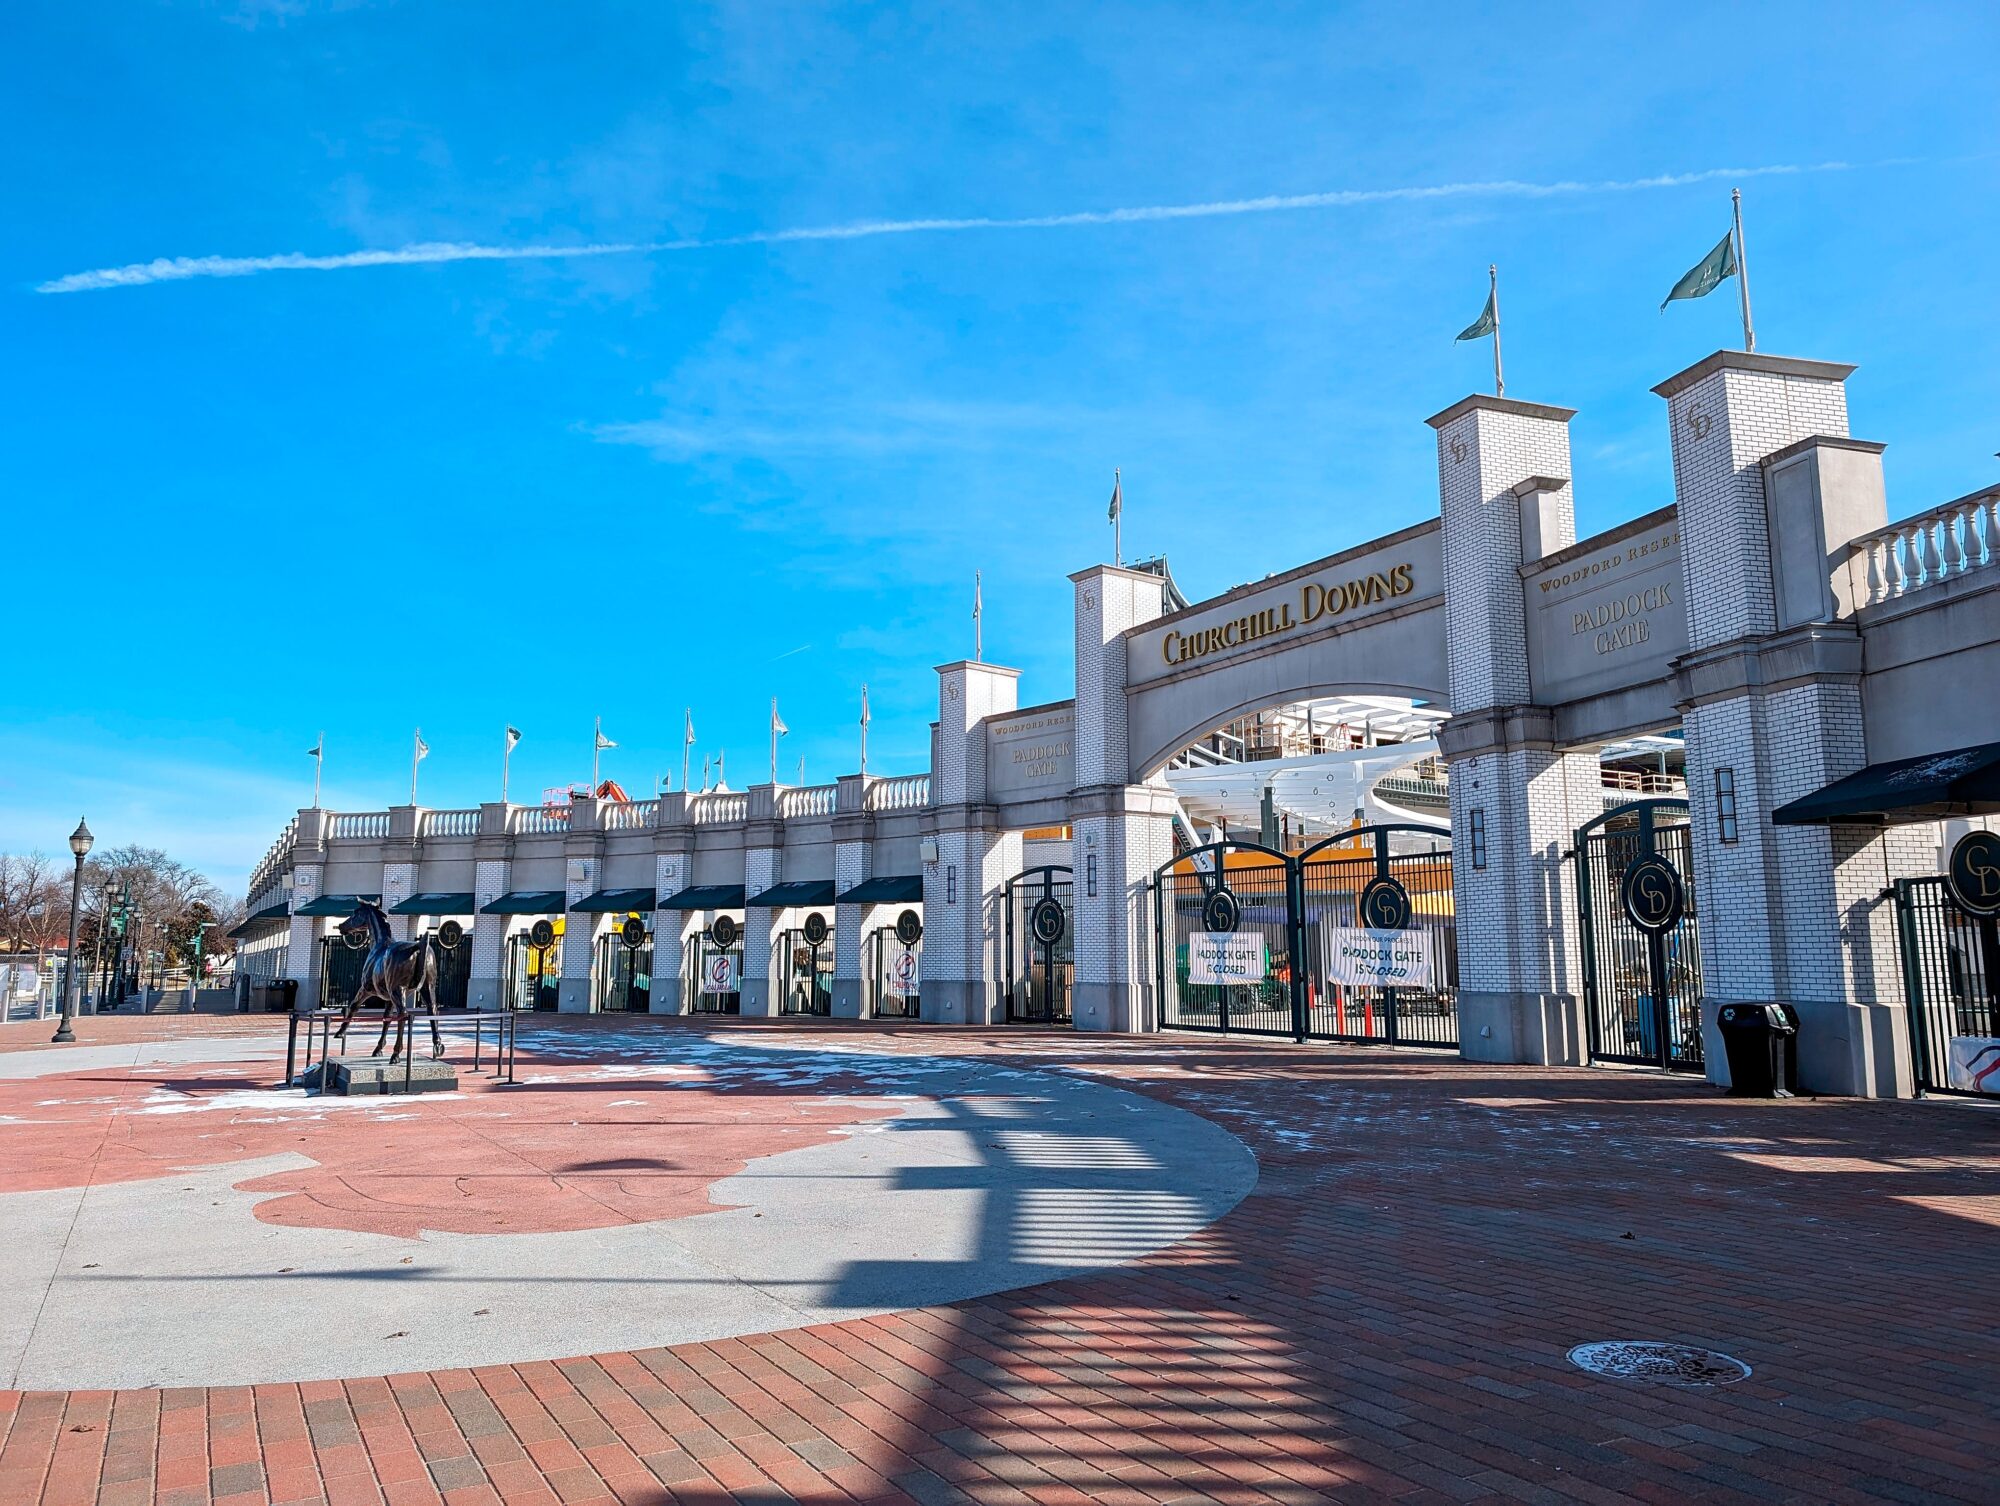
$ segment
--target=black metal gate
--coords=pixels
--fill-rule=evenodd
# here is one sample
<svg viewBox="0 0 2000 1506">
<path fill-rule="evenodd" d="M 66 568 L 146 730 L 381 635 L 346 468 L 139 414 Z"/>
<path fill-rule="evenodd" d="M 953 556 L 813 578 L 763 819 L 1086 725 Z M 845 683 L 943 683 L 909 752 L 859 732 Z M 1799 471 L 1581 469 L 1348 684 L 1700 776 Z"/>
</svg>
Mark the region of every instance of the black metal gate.
<svg viewBox="0 0 2000 1506">
<path fill-rule="evenodd" d="M 1193 848 L 1157 870 L 1154 886 L 1156 959 L 1161 1025 L 1165 1028 L 1296 1037 L 1300 1031 L 1294 984 L 1296 963 L 1295 866 L 1284 854 L 1254 843 L 1224 841 Z M 1225 933 L 1245 939 L 1231 956 L 1219 956 L 1207 938 Z"/>
<path fill-rule="evenodd" d="M 870 932 L 864 942 L 867 973 L 870 983 L 869 1011 L 875 1018 L 915 1018 L 919 1016 L 919 994 L 922 941 L 907 946 L 898 938 L 894 926 L 882 926 Z"/>
<path fill-rule="evenodd" d="M 557 937 L 547 948 L 537 948 L 529 932 L 517 932 L 509 940 L 507 977 L 505 988 L 508 1007 L 518 1011 L 554 1012 L 558 1007 L 561 938 Z"/>
<path fill-rule="evenodd" d="M 637 947 L 626 944 L 621 929 L 615 929 L 598 938 L 595 973 L 598 1011 L 603 1012 L 649 1013 L 652 982 L 653 939 L 650 931 L 646 932 L 643 942 Z"/>
<path fill-rule="evenodd" d="M 1897 880 L 1894 886 L 1906 998 L 1910 1017 L 1914 1074 L 1918 1091 L 1991 1096 L 2000 1092 L 2000 1050 L 1989 1044 L 2000 1039 L 2000 920 L 1970 916 L 1951 902 L 1943 876 Z M 1954 1054 L 1953 1041 L 1964 1042 Z"/>
<path fill-rule="evenodd" d="M 1456 997 L 1457 975 L 1449 832 L 1414 824 L 1386 824 L 1340 833 L 1293 857 L 1253 842 L 1222 841 L 1180 853 L 1154 874 L 1156 975 L 1162 1028 L 1450 1048 L 1457 1045 Z M 1392 986 L 1379 980 L 1392 969 L 1410 981 Z"/>
<path fill-rule="evenodd" d="M 705 928 L 687 939 L 684 945 L 682 984 L 685 1013 L 739 1014 L 743 955 L 740 932 L 733 934 L 727 947 L 719 946 L 710 930 Z M 724 988 L 715 986 L 723 978 L 733 986 Z M 723 964 L 718 972 L 718 959 Z"/>
<path fill-rule="evenodd" d="M 1071 989 L 1074 969 L 1073 884 L 1071 871 L 1067 866 L 1051 865 L 1025 871 L 1007 884 L 1005 894 L 1007 965 L 1007 1019 L 1011 1022 L 1068 1024 L 1071 1020 Z"/>
<path fill-rule="evenodd" d="M 1702 988 L 1691 830 L 1687 800 L 1661 799 L 1620 804 L 1577 830 L 1576 846 L 1586 1021 L 1591 1059 L 1696 1072 L 1703 1070 Z"/>
<path fill-rule="evenodd" d="M 438 942 L 436 929 L 428 933 L 436 963 L 437 1005 L 440 1010 L 463 1010 L 468 1007 L 472 938 L 471 931 L 463 931 L 462 938 L 455 946 L 448 948 Z"/>
<path fill-rule="evenodd" d="M 831 1016 L 834 958 L 834 944 L 830 933 L 817 944 L 810 942 L 803 929 L 795 928 L 780 933 L 777 939 L 779 982 L 778 1014 Z"/>
<path fill-rule="evenodd" d="M 1307 1038 L 1447 1048 L 1458 1046 L 1456 935 L 1450 831 L 1411 823 L 1388 823 L 1340 833 L 1305 850 L 1297 857 Z M 1392 947 L 1409 981 L 1398 985 L 1353 979 L 1356 969 L 1342 964 L 1356 931 L 1376 933 L 1367 948 L 1371 961 L 1380 957 L 1381 932 L 1402 933 Z"/>
<path fill-rule="evenodd" d="M 369 950 L 367 945 L 350 946 L 343 933 L 319 938 L 321 956 L 319 1004 L 321 1008 L 344 1009 L 352 1000 L 360 984 L 362 969 Z"/>
</svg>

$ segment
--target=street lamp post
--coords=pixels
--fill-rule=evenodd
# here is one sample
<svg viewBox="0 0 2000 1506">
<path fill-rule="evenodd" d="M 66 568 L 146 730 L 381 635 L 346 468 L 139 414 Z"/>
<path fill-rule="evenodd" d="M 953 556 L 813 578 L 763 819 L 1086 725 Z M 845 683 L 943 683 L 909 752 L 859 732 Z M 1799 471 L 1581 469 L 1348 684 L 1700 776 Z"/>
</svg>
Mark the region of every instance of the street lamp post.
<svg viewBox="0 0 2000 1506">
<path fill-rule="evenodd" d="M 93 836 L 84 820 L 80 819 L 78 827 L 68 840 L 75 860 L 69 921 L 67 954 L 65 963 L 63 1007 L 58 1029 L 52 1039 L 53 1043 L 74 1042 L 72 1026 L 77 1000 L 77 972 L 76 965 L 77 937 L 84 861 L 93 843 Z"/>
</svg>

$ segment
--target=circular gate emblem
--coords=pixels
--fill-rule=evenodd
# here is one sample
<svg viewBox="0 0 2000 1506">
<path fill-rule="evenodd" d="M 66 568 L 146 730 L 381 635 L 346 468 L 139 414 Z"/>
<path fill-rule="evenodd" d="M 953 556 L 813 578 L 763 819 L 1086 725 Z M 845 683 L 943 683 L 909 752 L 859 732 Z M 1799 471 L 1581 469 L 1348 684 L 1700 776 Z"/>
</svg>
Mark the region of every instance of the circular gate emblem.
<svg viewBox="0 0 2000 1506">
<path fill-rule="evenodd" d="M 1029 923 L 1030 931 L 1035 941 L 1046 947 L 1052 947 L 1061 940 L 1065 929 L 1065 914 L 1061 902 L 1052 896 L 1044 896 L 1035 903 L 1030 912 Z"/>
<path fill-rule="evenodd" d="M 1204 930 L 1213 933 L 1235 932 L 1241 920 L 1240 903 L 1227 887 L 1218 887 L 1203 903 L 1201 914 Z"/>
<path fill-rule="evenodd" d="M 370 941 L 370 933 L 367 927 L 358 925 L 342 930 L 340 934 L 344 945 L 350 949 L 359 950 L 366 948 Z"/>
<path fill-rule="evenodd" d="M 1983 831 L 1966 833 L 1954 846 L 1946 866 L 1946 887 L 1951 900 L 1964 912 L 1979 919 L 2000 915 L 2000 834 Z"/>
<path fill-rule="evenodd" d="M 1620 903 L 1634 925 L 1647 935 L 1657 935 L 1673 929 L 1685 914 L 1685 891 L 1679 874 L 1671 862 L 1658 853 L 1645 853 L 1636 858 L 1626 867 L 1620 882 Z"/>
<path fill-rule="evenodd" d="M 739 927 L 734 918 L 726 914 L 717 917 L 710 927 L 710 936 L 715 945 L 724 950 L 731 948 L 738 939 Z"/>
<path fill-rule="evenodd" d="M 555 942 L 555 932 L 552 922 L 545 918 L 534 922 L 528 934 L 532 946 L 539 950 L 548 950 Z"/>
<path fill-rule="evenodd" d="M 1362 926 L 1369 929 L 1402 930 L 1409 926 L 1412 916 L 1412 905 L 1407 891 L 1399 881 L 1390 876 L 1380 876 L 1371 881 L 1361 892 L 1357 907 Z"/>
<path fill-rule="evenodd" d="M 620 927 L 620 938 L 625 946 L 635 949 L 643 945 L 646 939 L 646 931 L 643 921 L 635 917 L 628 917 Z"/>
<path fill-rule="evenodd" d="M 462 943 L 464 936 L 463 926 L 456 919 L 447 919 L 440 926 L 437 933 L 437 943 L 446 950 L 454 950 Z"/>
<path fill-rule="evenodd" d="M 817 911 L 806 916 L 802 927 L 804 938 L 809 945 L 816 948 L 825 942 L 828 932 L 828 925 L 823 915 Z"/>
<path fill-rule="evenodd" d="M 921 918 L 914 909 L 905 909 L 897 917 L 894 929 L 897 940 L 907 947 L 914 946 L 923 936 L 923 924 Z"/>
</svg>

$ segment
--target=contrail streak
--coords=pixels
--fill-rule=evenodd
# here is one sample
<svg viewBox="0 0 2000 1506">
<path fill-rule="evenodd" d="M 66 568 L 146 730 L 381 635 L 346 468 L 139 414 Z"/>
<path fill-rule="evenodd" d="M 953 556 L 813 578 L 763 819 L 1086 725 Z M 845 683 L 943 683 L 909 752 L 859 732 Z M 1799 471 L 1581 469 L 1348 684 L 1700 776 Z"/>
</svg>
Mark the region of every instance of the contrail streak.
<svg viewBox="0 0 2000 1506">
<path fill-rule="evenodd" d="M 546 260 L 658 254 L 733 247 L 932 233 L 1046 229 L 1194 219 L 1459 198 L 1547 198 L 1669 189 L 1713 181 L 1845 171 L 1852 166 L 1845 161 L 1707 170 L 1623 180 L 1566 180 L 1551 182 L 1499 180 L 1269 196 L 1189 204 L 1144 206 L 1021 217 L 974 217 L 868 221 L 752 232 L 725 237 L 561 245 L 492 246 L 458 242 L 423 242 L 396 248 L 323 255 L 292 253 L 246 257 L 174 257 L 68 274 L 37 285 L 37 293 L 74 293 L 202 278 L 243 277 L 278 271 L 328 271 L 367 267 L 474 261 Z"/>
</svg>

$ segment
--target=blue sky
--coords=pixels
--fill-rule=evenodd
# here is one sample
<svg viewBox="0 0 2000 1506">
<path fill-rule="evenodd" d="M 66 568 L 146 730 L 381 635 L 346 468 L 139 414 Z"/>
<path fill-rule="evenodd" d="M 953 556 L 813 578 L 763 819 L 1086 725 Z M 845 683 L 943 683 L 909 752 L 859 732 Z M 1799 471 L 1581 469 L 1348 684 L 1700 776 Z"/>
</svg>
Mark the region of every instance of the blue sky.
<svg viewBox="0 0 2000 1506">
<path fill-rule="evenodd" d="M 327 730 L 326 804 L 369 809 L 406 799 L 411 728 L 425 731 L 424 804 L 496 798 L 503 725 L 522 727 L 515 791 L 586 777 L 593 715 L 620 744 L 604 768 L 639 793 L 679 764 L 683 707 L 738 786 L 768 774 L 767 705 L 777 695 L 810 780 L 852 768 L 859 684 L 872 686 L 871 768 L 922 767 L 937 664 L 969 652 L 971 572 L 984 569 L 987 657 L 1022 667 L 1024 700 L 1068 695 L 1069 572 L 1107 556 L 1111 470 L 1124 468 L 1127 554 L 1165 553 L 1199 596 L 1417 520 L 1435 510 L 1435 455 L 1423 419 L 1489 379 L 1486 345 L 1453 345 L 1500 263 L 1510 395 L 1571 406 L 1580 525 L 1588 532 L 1671 500 L 1659 380 L 1738 336 L 1734 290 L 1658 313 L 1665 291 L 1726 229 L 1730 186 L 1742 185 L 1761 347 L 1861 364 L 1849 390 L 1856 433 L 1885 442 L 1894 515 L 1991 483 L 2000 446 L 2000 158 L 1989 93 L 2000 15 L 1991 5 L 1346 8 L 1324 5 L 549 5 L 21 0 L 0 17 L 0 106 L 9 233 L 0 239 L 0 489 L 8 499 L 16 668 L 0 691 L 0 850 L 57 849 L 81 809 L 104 840 L 161 843 L 233 886 L 310 788 L 309 744 Z M 688 250 L 171 277 L 95 291 L 38 292 L 63 278 L 165 258 L 331 256 L 436 243 L 503 248 L 692 242 Z M 920 220 L 1025 219 L 1350 192 L 1354 202 L 1113 221 L 785 238 L 792 232 Z"/>
</svg>

